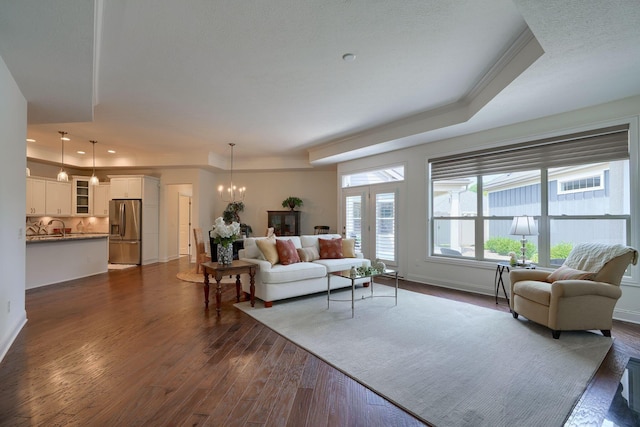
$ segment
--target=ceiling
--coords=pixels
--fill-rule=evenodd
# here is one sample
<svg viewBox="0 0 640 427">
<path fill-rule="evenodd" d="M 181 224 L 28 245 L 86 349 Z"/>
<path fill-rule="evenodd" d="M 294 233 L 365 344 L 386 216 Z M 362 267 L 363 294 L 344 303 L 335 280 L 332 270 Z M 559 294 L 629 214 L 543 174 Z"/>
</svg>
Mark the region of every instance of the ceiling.
<svg viewBox="0 0 640 427">
<path fill-rule="evenodd" d="M 58 130 L 68 131 L 71 141 L 65 143 L 65 163 L 80 167 L 91 166 L 91 140 L 96 140 L 96 161 L 98 168 L 139 167 L 182 167 L 229 168 L 230 143 L 234 143 L 234 170 L 266 170 L 334 167 L 335 163 L 519 122 L 640 94 L 640 1 L 548 0 L 308 0 L 232 1 L 210 0 L 0 0 L 0 53 L 28 102 L 28 130 L 27 157 L 59 163 L 61 149 Z M 356 55 L 353 61 L 342 60 L 345 53 Z"/>
</svg>

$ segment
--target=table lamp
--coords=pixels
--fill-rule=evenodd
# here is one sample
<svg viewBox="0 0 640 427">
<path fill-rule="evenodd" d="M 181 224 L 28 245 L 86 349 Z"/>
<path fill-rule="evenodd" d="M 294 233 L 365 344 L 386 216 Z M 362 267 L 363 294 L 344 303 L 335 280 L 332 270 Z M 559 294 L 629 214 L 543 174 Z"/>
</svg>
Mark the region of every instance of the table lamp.
<svg viewBox="0 0 640 427">
<path fill-rule="evenodd" d="M 522 245 L 521 249 L 522 255 L 522 264 L 525 265 L 526 263 L 526 236 L 537 235 L 538 232 L 534 217 L 523 215 L 525 216 L 518 216 L 513 218 L 513 220 L 510 231 L 510 235 L 521 235 L 522 237 L 521 241 Z"/>
</svg>

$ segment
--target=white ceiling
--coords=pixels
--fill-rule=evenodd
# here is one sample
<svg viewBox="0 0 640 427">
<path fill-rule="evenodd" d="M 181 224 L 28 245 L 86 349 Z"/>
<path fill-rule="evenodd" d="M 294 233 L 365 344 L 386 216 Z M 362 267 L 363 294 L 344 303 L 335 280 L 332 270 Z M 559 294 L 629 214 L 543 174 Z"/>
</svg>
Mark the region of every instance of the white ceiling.
<svg viewBox="0 0 640 427">
<path fill-rule="evenodd" d="M 640 94 L 640 1 L 566 0 L 275 0 L 263 1 L 179 0 L 0 0 L 0 53 L 28 101 L 28 137 L 37 140 L 27 145 L 27 157 L 55 162 L 60 160 L 59 130 L 68 131 L 71 141 L 65 144 L 65 163 L 84 167 L 91 165 L 91 140 L 97 140 L 96 161 L 99 167 L 160 167 L 195 166 L 228 169 L 230 141 L 236 143 L 234 169 L 274 169 L 322 167 L 342 161 L 567 111 Z M 355 62 L 343 61 L 344 53 L 355 54 Z M 114 156 L 105 154 L 107 147 L 118 151 Z M 78 149 L 87 151 L 85 157 L 74 153 Z"/>
</svg>

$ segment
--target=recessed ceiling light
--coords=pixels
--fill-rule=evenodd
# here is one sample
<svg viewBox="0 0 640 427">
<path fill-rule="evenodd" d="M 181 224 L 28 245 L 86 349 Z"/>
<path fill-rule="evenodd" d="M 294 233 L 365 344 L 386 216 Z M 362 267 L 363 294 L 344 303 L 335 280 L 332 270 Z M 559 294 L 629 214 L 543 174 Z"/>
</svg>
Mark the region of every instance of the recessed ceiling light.
<svg viewBox="0 0 640 427">
<path fill-rule="evenodd" d="M 117 152 L 114 150 L 110 150 L 112 149 L 106 151 L 111 154 L 115 154 Z"/>
<path fill-rule="evenodd" d="M 35 139 L 27 138 L 26 141 L 29 142 L 36 142 L 36 141 Z"/>
<path fill-rule="evenodd" d="M 352 53 L 345 53 L 342 57 L 343 60 L 347 62 L 352 62 L 356 59 L 356 55 Z"/>
<path fill-rule="evenodd" d="M 78 150 L 77 153 L 78 154 L 82 154 L 82 155 L 86 154 L 85 151 Z"/>
</svg>

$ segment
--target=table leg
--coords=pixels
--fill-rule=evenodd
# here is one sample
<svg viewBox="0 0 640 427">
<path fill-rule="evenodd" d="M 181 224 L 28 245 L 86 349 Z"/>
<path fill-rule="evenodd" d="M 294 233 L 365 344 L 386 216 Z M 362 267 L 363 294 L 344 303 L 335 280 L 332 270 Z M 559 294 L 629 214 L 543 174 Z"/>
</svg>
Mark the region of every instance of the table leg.
<svg viewBox="0 0 640 427">
<path fill-rule="evenodd" d="M 254 307 L 255 303 L 255 269 L 251 268 L 249 272 L 250 280 L 250 301 L 251 307 Z"/>
<path fill-rule="evenodd" d="M 209 276 L 207 270 L 203 266 L 204 274 L 204 290 L 205 308 L 208 308 L 209 298 Z"/>
<path fill-rule="evenodd" d="M 216 275 L 216 280 L 217 284 L 216 289 L 216 308 L 217 314 L 219 317 L 221 310 L 221 293 L 222 295 L 221 286 L 221 277 L 218 277 L 218 275 Z"/>
<path fill-rule="evenodd" d="M 240 274 L 237 274 L 236 277 L 236 284 L 237 302 L 240 302 L 241 284 L 240 278 Z"/>
<path fill-rule="evenodd" d="M 352 283 L 352 318 L 354 318 L 354 309 L 355 303 L 354 305 L 355 299 L 355 279 L 351 279 Z"/>
<path fill-rule="evenodd" d="M 500 265 L 498 265 L 496 269 L 494 280 L 495 290 L 495 303 L 498 304 L 498 293 L 499 287 L 498 276 L 502 274 Z"/>
</svg>

